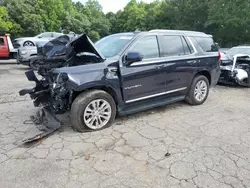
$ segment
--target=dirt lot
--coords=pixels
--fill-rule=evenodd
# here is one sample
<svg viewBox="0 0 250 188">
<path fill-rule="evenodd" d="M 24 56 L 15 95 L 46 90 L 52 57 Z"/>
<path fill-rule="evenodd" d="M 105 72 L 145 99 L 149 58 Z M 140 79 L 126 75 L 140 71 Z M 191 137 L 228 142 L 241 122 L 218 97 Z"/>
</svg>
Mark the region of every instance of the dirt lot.
<svg viewBox="0 0 250 188">
<path fill-rule="evenodd" d="M 99 132 L 79 134 L 73 131 L 69 123 L 65 123 L 63 129 L 46 139 L 29 147 L 20 145 L 20 141 L 37 130 L 31 125 L 26 125 L 22 123 L 35 113 L 36 109 L 32 106 L 32 101 L 27 97 L 18 97 L 18 91 L 23 88 L 31 86 L 24 76 L 25 67 L 16 65 L 0 65 L 0 126 L 0 187 L 5 188 L 83 188 L 129 188 L 161 188 L 165 187 L 182 188 L 204 187 L 229 188 L 246 188 L 250 186 L 250 89 L 230 88 L 218 86 L 212 90 L 206 103 L 201 106 L 192 107 L 184 103 L 180 103 L 118 119 L 112 127 Z M 66 116 L 64 121 L 68 122 Z"/>
</svg>

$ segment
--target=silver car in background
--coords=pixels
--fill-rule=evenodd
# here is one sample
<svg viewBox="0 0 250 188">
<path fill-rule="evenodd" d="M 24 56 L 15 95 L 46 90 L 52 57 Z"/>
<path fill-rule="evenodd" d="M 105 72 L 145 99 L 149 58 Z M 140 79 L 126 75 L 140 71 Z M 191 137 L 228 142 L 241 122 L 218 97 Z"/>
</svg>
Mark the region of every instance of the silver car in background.
<svg viewBox="0 0 250 188">
<path fill-rule="evenodd" d="M 13 44 L 15 48 L 25 47 L 29 47 L 36 46 L 36 43 L 39 42 L 44 42 L 48 41 L 47 42 L 62 35 L 63 35 L 63 33 L 51 32 L 44 32 L 46 33 L 42 33 L 33 37 L 28 37 L 18 38 L 13 41 Z"/>
<path fill-rule="evenodd" d="M 22 47 L 18 48 L 17 57 L 17 64 L 20 64 L 30 66 L 30 62 L 31 58 L 35 57 L 36 55 L 37 57 L 37 47 L 35 46 L 31 47 Z"/>
</svg>

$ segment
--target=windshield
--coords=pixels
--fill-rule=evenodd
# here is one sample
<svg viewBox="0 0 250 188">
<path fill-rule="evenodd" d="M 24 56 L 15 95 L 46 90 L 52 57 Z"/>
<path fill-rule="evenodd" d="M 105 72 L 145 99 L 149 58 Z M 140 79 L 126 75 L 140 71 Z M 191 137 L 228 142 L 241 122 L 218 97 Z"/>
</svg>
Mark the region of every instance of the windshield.
<svg viewBox="0 0 250 188">
<path fill-rule="evenodd" d="M 104 56 L 106 58 L 112 57 L 118 55 L 121 50 L 133 39 L 134 35 L 130 34 L 131 35 L 126 34 L 128 35 L 114 35 L 108 36 L 98 41 L 95 45 L 97 48 Z"/>
<path fill-rule="evenodd" d="M 236 47 L 238 48 L 233 48 L 228 51 L 227 53 L 229 56 L 233 56 L 237 54 L 245 54 L 250 55 L 250 46 L 249 48 L 245 47 Z"/>
</svg>

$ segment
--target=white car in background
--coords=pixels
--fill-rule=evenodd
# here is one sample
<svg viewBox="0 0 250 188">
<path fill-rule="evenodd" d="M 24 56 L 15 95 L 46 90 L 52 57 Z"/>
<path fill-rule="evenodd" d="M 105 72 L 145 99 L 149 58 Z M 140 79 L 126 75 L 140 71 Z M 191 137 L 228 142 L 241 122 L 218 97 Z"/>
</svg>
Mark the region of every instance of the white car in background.
<svg viewBox="0 0 250 188">
<path fill-rule="evenodd" d="M 45 32 L 33 37 L 28 37 L 18 38 L 14 40 L 13 44 L 15 48 L 23 47 L 27 47 L 36 46 L 36 43 L 39 42 L 44 42 L 49 41 L 62 35 L 63 35 L 63 33 L 51 32 Z"/>
</svg>

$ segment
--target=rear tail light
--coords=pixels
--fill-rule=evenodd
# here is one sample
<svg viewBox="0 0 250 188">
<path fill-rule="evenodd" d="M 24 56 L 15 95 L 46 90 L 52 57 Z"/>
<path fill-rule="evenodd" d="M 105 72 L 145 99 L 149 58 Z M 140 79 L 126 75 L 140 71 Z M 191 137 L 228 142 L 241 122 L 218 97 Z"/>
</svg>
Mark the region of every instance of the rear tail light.
<svg viewBox="0 0 250 188">
<path fill-rule="evenodd" d="M 218 52 L 218 60 L 221 61 L 221 58 L 222 56 L 220 52 Z"/>
<path fill-rule="evenodd" d="M 218 52 L 218 63 L 221 64 L 222 55 L 221 52 Z"/>
</svg>

